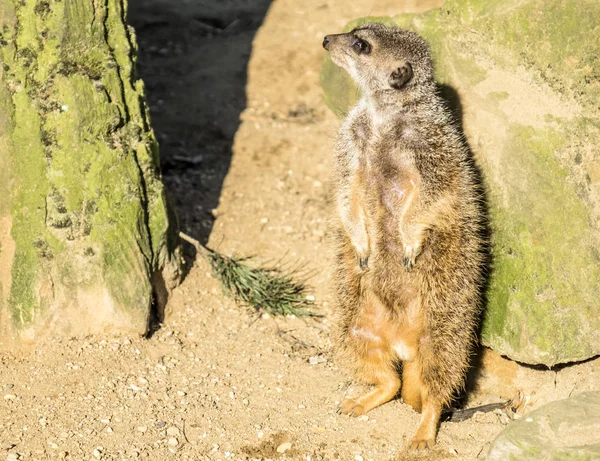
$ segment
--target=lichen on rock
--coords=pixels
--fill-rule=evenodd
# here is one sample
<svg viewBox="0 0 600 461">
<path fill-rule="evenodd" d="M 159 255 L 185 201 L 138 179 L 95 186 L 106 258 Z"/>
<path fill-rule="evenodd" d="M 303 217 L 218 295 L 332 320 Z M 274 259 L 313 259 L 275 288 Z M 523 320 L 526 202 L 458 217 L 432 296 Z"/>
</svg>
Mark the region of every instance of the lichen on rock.
<svg viewBox="0 0 600 461">
<path fill-rule="evenodd" d="M 52 334 L 84 334 L 92 331 L 121 329 L 143 333 L 147 330 L 155 295 L 155 282 L 172 287 L 180 275 L 176 221 L 170 217 L 159 169 L 157 143 L 149 123 L 143 88 L 135 74 L 135 37 L 125 21 L 126 5 L 124 1 L 82 2 L 71 0 L 26 1 L 0 0 L 1 19 L 0 58 L 4 66 L 0 73 L 0 106 L 3 110 L 0 121 L 0 165 L 7 166 L 0 175 L 7 177 L 9 204 L 5 201 L 0 208 L 0 218 L 10 218 L 10 233 L 0 232 L 0 236 L 15 248 L 9 261 L 10 275 L 0 278 L 0 310 L 7 311 L 17 331 L 53 330 Z"/>
</svg>

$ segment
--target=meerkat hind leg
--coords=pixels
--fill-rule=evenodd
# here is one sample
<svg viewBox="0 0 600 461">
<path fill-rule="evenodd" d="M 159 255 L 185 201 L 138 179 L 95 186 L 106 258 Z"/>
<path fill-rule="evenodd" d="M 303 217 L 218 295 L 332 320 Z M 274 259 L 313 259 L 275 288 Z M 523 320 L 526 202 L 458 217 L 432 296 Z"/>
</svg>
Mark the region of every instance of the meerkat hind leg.
<svg viewBox="0 0 600 461">
<path fill-rule="evenodd" d="M 422 409 L 422 403 L 421 399 L 422 395 L 422 383 L 420 377 L 420 372 L 417 360 L 412 360 L 402 362 L 402 384 L 401 395 L 403 402 L 411 406 L 416 411 L 420 413 Z"/>
<path fill-rule="evenodd" d="M 422 412 L 420 422 L 416 432 L 412 439 L 410 440 L 408 448 L 415 451 L 419 451 L 431 448 L 435 445 L 436 436 L 441 413 L 442 406 L 434 399 L 426 396 L 422 396 L 423 404 Z"/>
<path fill-rule="evenodd" d="M 357 398 L 347 398 L 341 403 L 340 408 L 342 413 L 355 417 L 365 414 L 372 409 L 385 403 L 393 399 L 400 389 L 400 380 L 398 375 L 393 367 L 387 368 L 380 369 L 375 379 L 375 387 L 369 393 Z"/>
<path fill-rule="evenodd" d="M 406 391 L 403 390 L 402 395 L 406 403 L 410 404 L 416 410 L 421 412 L 421 417 L 419 425 L 415 434 L 410 441 L 408 446 L 409 450 L 419 451 L 431 448 L 435 445 L 436 438 L 442 407 L 440 400 L 435 398 L 423 381 L 423 368 L 422 357 L 418 355 L 413 361 L 406 363 L 409 367 L 404 369 L 406 374 L 405 376 L 408 381 Z"/>
</svg>

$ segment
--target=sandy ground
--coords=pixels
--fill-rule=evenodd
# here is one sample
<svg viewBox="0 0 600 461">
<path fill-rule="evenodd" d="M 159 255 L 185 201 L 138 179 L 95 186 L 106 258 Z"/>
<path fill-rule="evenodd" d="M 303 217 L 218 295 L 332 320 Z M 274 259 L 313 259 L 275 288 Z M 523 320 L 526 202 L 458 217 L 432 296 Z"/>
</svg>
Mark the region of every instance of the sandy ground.
<svg viewBox="0 0 600 461">
<path fill-rule="evenodd" d="M 221 251 L 257 255 L 263 259 L 302 263 L 315 275 L 310 279 L 318 310 L 326 316 L 319 321 L 251 315 L 223 296 L 202 260 L 197 260 L 168 306 L 166 322 L 150 339 L 116 336 L 41 341 L 34 345 L 0 346 L 0 460 L 189 459 L 209 460 L 254 459 L 327 460 L 483 459 L 492 441 L 508 421 L 502 413 L 479 413 L 464 422 L 443 422 L 435 449 L 418 456 L 403 450 L 416 427 L 419 416 L 397 399 L 356 420 L 335 412 L 342 397 L 365 391 L 336 366 L 331 353 L 330 255 L 326 241 L 327 185 L 336 120 L 324 106 L 317 76 L 324 53 L 320 46 L 323 35 L 339 31 L 347 21 L 357 16 L 398 13 L 402 7 L 414 12 L 437 2 L 368 1 L 361 5 L 340 0 L 260 0 L 224 0 L 218 3 L 189 0 L 131 0 L 130 17 L 140 40 L 139 72 L 146 82 L 155 130 L 159 136 L 165 181 L 178 208 L 183 230 Z M 600 390 L 600 364 L 598 360 L 552 370 L 538 370 L 512 362 L 484 349 L 471 381 L 465 407 L 503 401 L 520 392 L 530 400 L 525 413 L 547 402 L 588 390 Z"/>
</svg>

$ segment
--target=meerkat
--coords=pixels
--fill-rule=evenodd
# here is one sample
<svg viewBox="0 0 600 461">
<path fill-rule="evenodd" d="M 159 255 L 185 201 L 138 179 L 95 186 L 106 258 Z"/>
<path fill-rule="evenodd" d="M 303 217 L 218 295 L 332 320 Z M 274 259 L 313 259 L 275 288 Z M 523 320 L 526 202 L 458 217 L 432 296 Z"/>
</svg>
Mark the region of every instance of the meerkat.
<svg viewBox="0 0 600 461">
<path fill-rule="evenodd" d="M 333 232 L 335 247 L 338 326 L 337 343 L 339 356 L 351 365 L 357 376 L 375 387 L 359 398 L 346 398 L 340 405 L 340 412 L 353 416 L 359 416 L 395 397 L 399 390 L 403 401 L 421 413 L 420 423 L 407 448 L 421 451 L 434 445 L 442 410 L 463 387 L 477 335 L 488 259 L 487 220 L 480 179 L 469 150 L 443 99 L 439 96 L 428 44 L 416 33 L 372 22 L 343 34 L 327 35 L 322 42 L 334 63 L 347 71 L 360 87 L 362 97 L 342 123 L 338 135 L 332 185 L 334 205 Z"/>
</svg>

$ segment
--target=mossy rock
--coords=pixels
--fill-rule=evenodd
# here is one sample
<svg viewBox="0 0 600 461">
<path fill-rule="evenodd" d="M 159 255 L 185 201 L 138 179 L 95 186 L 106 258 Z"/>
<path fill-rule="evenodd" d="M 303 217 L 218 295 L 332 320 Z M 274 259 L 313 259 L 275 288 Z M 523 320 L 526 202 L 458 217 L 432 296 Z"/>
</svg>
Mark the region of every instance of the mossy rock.
<svg viewBox="0 0 600 461">
<path fill-rule="evenodd" d="M 448 0 L 443 7 L 421 14 L 405 14 L 384 20 L 417 32 L 429 41 L 435 61 L 438 82 L 455 94 L 454 103 L 469 143 L 484 174 L 492 222 L 494 261 L 482 334 L 484 344 L 509 357 L 525 363 L 549 365 L 582 360 L 600 354 L 600 119 L 598 108 L 600 97 L 600 29 L 595 21 L 600 15 L 600 3 L 593 0 L 573 2 L 557 0 L 510 0 L 506 1 Z M 340 117 L 358 97 L 358 91 L 347 75 L 325 58 L 321 76 L 326 103 Z M 357 24 L 382 18 L 362 18 L 348 25 L 348 30 Z"/>
<path fill-rule="evenodd" d="M 148 330 L 151 316 L 164 304 L 165 293 L 177 284 L 181 274 L 176 221 L 170 213 L 159 171 L 158 146 L 151 128 L 142 83 L 135 75 L 135 35 L 125 22 L 126 2 L 115 0 L 100 2 L 65 0 L 30 1 L 0 0 L 0 236 L 0 338 L 14 334 L 29 339 L 45 334 L 56 336 L 123 330 L 144 333 Z"/>
<path fill-rule="evenodd" d="M 590 461 L 600 459 L 600 392 L 586 392 L 574 396 L 570 398 L 549 403 L 530 413 L 524 417 L 509 424 L 492 443 L 487 459 L 489 461 L 542 461 L 553 460 Z"/>
</svg>

